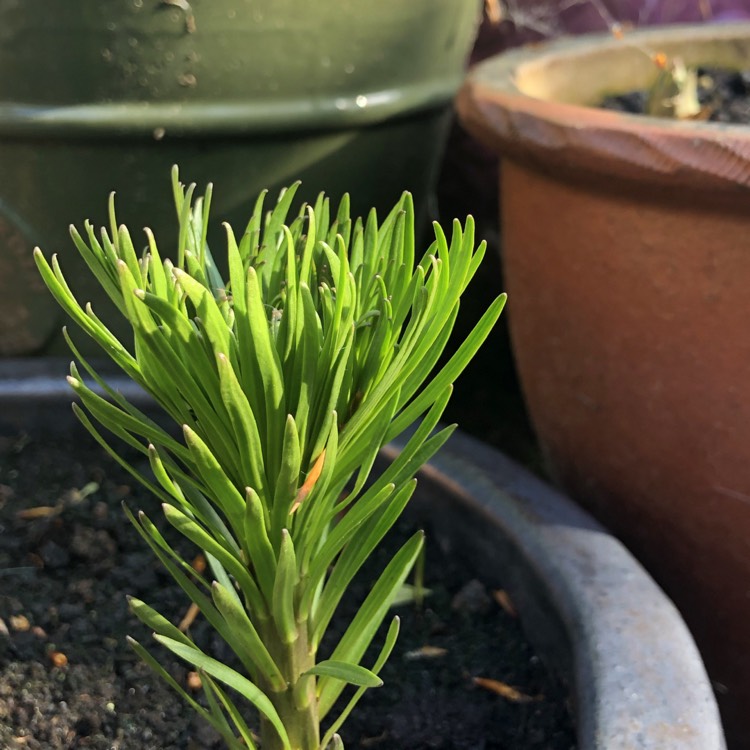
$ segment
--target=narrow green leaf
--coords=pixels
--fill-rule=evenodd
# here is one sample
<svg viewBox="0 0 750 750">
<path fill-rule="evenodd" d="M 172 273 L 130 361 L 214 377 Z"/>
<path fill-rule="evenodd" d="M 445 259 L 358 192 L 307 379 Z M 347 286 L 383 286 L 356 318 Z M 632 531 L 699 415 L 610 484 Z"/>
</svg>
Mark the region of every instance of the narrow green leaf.
<svg viewBox="0 0 750 750">
<path fill-rule="evenodd" d="M 228 358 L 220 353 L 217 357 L 221 396 L 230 419 L 236 442 L 240 449 L 240 465 L 244 480 L 243 484 L 252 486 L 259 496 L 265 497 L 267 493 L 262 441 L 256 417 L 244 391 Z"/>
<path fill-rule="evenodd" d="M 160 634 L 189 645 L 193 644 L 191 639 L 159 613 L 139 599 L 128 596 L 127 599 L 130 611 L 142 622 L 152 630 Z"/>
<path fill-rule="evenodd" d="M 229 271 L 229 286 L 231 293 L 233 307 L 236 313 L 239 310 L 244 312 L 245 306 L 245 279 L 246 269 L 243 265 L 243 261 L 237 241 L 232 228 L 227 222 L 222 223 L 227 239 L 227 260 Z"/>
<path fill-rule="evenodd" d="M 370 688 L 382 686 L 383 682 L 376 674 L 360 665 L 331 660 L 329 659 L 320 662 L 310 669 L 305 672 L 301 677 L 305 677 L 314 675 L 319 676 L 324 676 L 350 684 L 361 687 Z"/>
<path fill-rule="evenodd" d="M 207 566 L 214 578 L 214 582 L 218 583 L 226 589 L 230 596 L 232 596 L 238 606 L 244 606 L 243 600 L 240 597 L 237 581 L 228 573 L 227 568 L 223 566 L 216 556 L 204 550 Z"/>
<path fill-rule="evenodd" d="M 173 498 L 184 507 L 192 509 L 184 494 L 179 486 L 168 473 L 161 458 L 157 449 L 153 444 L 149 444 L 148 451 L 150 465 L 154 476 L 165 491 Z"/>
<path fill-rule="evenodd" d="M 184 447 L 172 439 L 158 424 L 130 402 L 117 391 L 112 388 L 96 371 L 82 355 L 68 334 L 67 329 L 63 327 L 63 335 L 76 360 L 81 364 L 87 373 L 102 390 L 111 402 L 143 425 L 147 425 L 155 434 L 164 435 L 170 439 L 165 443 L 177 448 L 177 454 L 184 458 L 188 455 Z M 85 382 L 71 363 L 71 375 L 78 381 Z M 132 378 L 137 382 L 139 380 Z"/>
<path fill-rule="evenodd" d="M 260 259 L 266 260 L 271 254 L 276 252 L 280 244 L 282 228 L 287 218 L 292 202 L 301 182 L 296 182 L 286 189 L 281 191 L 276 205 L 267 217 L 263 231 L 263 246 L 259 254 Z M 273 280 L 274 263 L 265 262 L 263 270 L 265 289 L 279 289 L 279 279 Z"/>
<path fill-rule="evenodd" d="M 227 570 L 235 579 L 256 612 L 260 614 L 265 611 L 265 604 L 257 585 L 251 574 L 240 559 L 235 556 L 234 552 L 226 547 L 223 542 L 173 506 L 165 504 L 161 507 L 168 522 L 184 536 L 206 552 L 214 556 Z"/>
<path fill-rule="evenodd" d="M 294 360 L 292 356 L 299 312 L 298 283 L 294 241 L 289 228 L 285 226 L 282 229 L 282 247 L 278 252 L 286 254 L 284 289 L 284 307 L 276 338 L 276 348 L 282 363 L 288 364 L 288 369 L 285 373 L 285 385 L 289 382 L 294 366 Z"/>
<path fill-rule="evenodd" d="M 456 352 L 425 389 L 409 405 L 394 422 L 388 433 L 388 440 L 392 439 L 406 429 L 435 397 L 437 393 L 448 384 L 453 382 L 463 370 L 487 337 L 497 321 L 505 305 L 507 295 L 503 294 L 494 301 Z"/>
<path fill-rule="evenodd" d="M 152 471 L 162 487 L 188 512 L 202 523 L 212 529 L 212 533 L 222 537 L 224 543 L 229 549 L 239 553 L 239 547 L 235 538 L 226 526 L 214 507 L 196 486 L 196 482 L 170 463 L 168 471 L 158 451 L 153 445 L 149 445 L 148 452 Z M 178 480 L 183 482 L 185 486 L 178 484 Z"/>
<path fill-rule="evenodd" d="M 129 231 L 126 226 L 120 226 L 118 230 L 118 241 L 117 245 L 120 257 L 126 264 L 136 283 L 141 286 L 144 284 L 140 266 Z"/>
<path fill-rule="evenodd" d="M 246 487 L 245 492 L 246 504 L 244 526 L 244 546 L 249 559 L 252 563 L 262 592 L 267 602 L 271 602 L 273 598 L 273 591 L 276 577 L 277 559 L 268 535 L 268 520 L 266 509 L 256 492 L 250 487 Z"/>
<path fill-rule="evenodd" d="M 292 750 L 287 733 L 273 705 L 266 695 L 255 685 L 239 673 L 205 654 L 196 647 L 191 647 L 172 639 L 156 634 L 154 638 L 171 651 L 181 658 L 237 691 L 259 710 L 261 714 L 276 730 L 285 750 Z"/>
<path fill-rule="evenodd" d="M 306 489 L 306 486 L 312 478 L 314 483 L 292 518 L 292 529 L 295 534 L 295 544 L 302 574 L 308 570 L 310 557 L 320 548 L 320 540 L 325 538 L 329 526 L 334 514 L 333 510 L 335 503 L 343 488 L 332 484 L 336 471 L 338 447 L 338 430 L 337 419 L 335 413 L 331 417 L 327 441 L 324 446 L 325 454 L 321 451 L 315 459 L 314 467 L 323 455 L 322 470 L 316 481 L 309 472 L 298 494 Z"/>
<path fill-rule="evenodd" d="M 390 606 L 390 602 L 405 580 L 419 553 L 423 542 L 423 532 L 417 532 L 399 551 L 386 568 L 361 607 L 331 656 L 334 660 L 358 663 L 381 623 Z M 319 712 L 324 716 L 335 702 L 343 688 L 342 682 L 323 677 L 319 683 Z"/>
<path fill-rule="evenodd" d="M 342 475 L 356 468 L 357 472 L 357 477 L 349 496 L 352 500 L 357 497 L 367 480 L 380 450 L 387 441 L 385 437 L 401 400 L 401 394 L 400 389 L 395 389 L 390 397 L 374 415 L 368 429 L 364 430 L 356 446 L 349 445 L 355 448 L 354 450 L 344 450 L 340 456 L 339 470 Z"/>
<path fill-rule="evenodd" d="M 212 726 L 222 737 L 227 744 L 228 750 L 244 750 L 233 735 L 227 733 L 223 725 L 219 722 L 202 706 L 189 695 L 144 647 L 127 635 L 126 640 L 135 653 L 150 667 L 155 674 L 163 680 L 184 699 L 192 709 Z"/>
<path fill-rule="evenodd" d="M 158 316 L 166 327 L 166 331 L 170 338 L 175 336 L 179 338 L 181 345 L 187 348 L 196 334 L 194 327 L 182 308 L 174 305 L 165 297 L 137 288 L 134 293 L 151 311 L 154 315 Z M 193 347 L 193 351 L 199 351 L 198 347 Z"/>
<path fill-rule="evenodd" d="M 149 268 L 149 275 L 150 287 L 154 294 L 171 302 L 174 301 L 170 292 L 172 285 L 167 279 L 167 275 L 165 271 L 164 264 L 161 258 L 154 235 L 151 229 L 145 227 L 144 232 L 146 234 L 151 262 Z"/>
<path fill-rule="evenodd" d="M 274 619 L 279 636 L 284 643 L 289 644 L 294 642 L 298 636 L 294 607 L 295 591 L 298 579 L 294 546 L 288 531 L 285 528 L 282 532 L 280 552 L 273 593 L 272 610 Z"/>
<path fill-rule="evenodd" d="M 281 529 L 287 527 L 287 518 L 297 492 L 301 469 L 301 456 L 298 431 L 293 417 L 289 415 L 286 420 L 282 446 L 281 463 L 276 481 L 273 501 L 272 520 L 271 530 L 272 534 L 272 542 L 276 549 L 280 543 Z"/>
<path fill-rule="evenodd" d="M 378 487 L 381 481 L 385 481 L 399 484 L 414 476 L 419 469 L 446 443 L 455 430 L 456 424 L 444 428 L 423 442 L 408 451 L 404 450 L 376 480 L 372 487 Z"/>
<path fill-rule="evenodd" d="M 108 209 L 109 227 L 115 251 L 119 257 L 118 221 L 117 223 L 115 201 L 116 195 L 114 191 L 109 193 L 108 202 Z"/>
<path fill-rule="evenodd" d="M 210 712 L 217 724 L 221 726 L 226 734 L 234 736 L 234 733 L 223 711 L 220 699 L 214 689 L 215 682 L 206 674 L 202 672 L 201 677 L 201 682 L 203 690 Z"/>
<path fill-rule="evenodd" d="M 179 188 L 179 197 L 176 203 L 179 216 L 179 226 L 178 249 L 177 268 L 182 270 L 185 266 L 185 256 L 187 245 L 192 197 L 195 189 L 195 184 L 190 184 L 184 192 Z M 175 195 L 178 195 L 178 188 L 175 188 Z"/>
<path fill-rule="evenodd" d="M 253 366 L 258 372 L 263 386 L 265 423 L 267 427 L 266 442 L 268 452 L 266 458 L 268 465 L 267 472 L 272 476 L 279 472 L 280 453 L 279 448 L 281 444 L 283 431 L 283 421 L 285 417 L 285 401 L 282 368 L 277 352 L 272 342 L 262 294 L 258 277 L 254 268 L 249 268 L 247 275 L 247 300 L 248 322 L 252 344 Z"/>
<path fill-rule="evenodd" d="M 244 266 L 246 271 L 249 266 L 250 262 L 254 260 L 255 255 L 259 252 L 260 248 L 255 244 L 261 233 L 261 227 L 264 215 L 263 208 L 264 202 L 268 191 L 264 189 L 259 194 L 257 198 L 250 218 L 246 227 L 239 247 Z"/>
<path fill-rule="evenodd" d="M 130 510 L 124 505 L 125 513 L 135 528 L 176 582 L 196 605 L 217 633 L 230 645 L 233 641 L 233 633 L 210 599 L 200 590 L 179 567 L 190 569 L 190 566 L 169 547 L 160 536 L 154 527 L 143 514 L 139 514 L 139 521 L 135 518 Z M 206 587 L 205 581 L 193 571 L 192 575 Z M 248 670 L 252 668 L 252 663 L 243 664 Z"/>
<path fill-rule="evenodd" d="M 317 225 L 316 214 L 312 207 L 306 206 L 307 230 L 306 239 L 300 263 L 299 279 L 301 283 L 310 286 L 312 279 L 312 271 L 313 251 L 317 241 Z"/>
<path fill-rule="evenodd" d="M 401 515 L 416 487 L 416 480 L 414 479 L 399 488 L 381 510 L 373 515 L 359 528 L 354 533 L 353 537 L 342 552 L 325 587 L 315 614 L 313 634 L 311 640 L 315 647 L 319 644 L 345 592 L 359 569 Z"/>
<path fill-rule="evenodd" d="M 189 461 L 190 455 L 183 445 L 174 440 L 168 433 L 151 421 L 127 412 L 98 395 L 81 380 L 71 376 L 68 383 L 87 409 L 95 416 L 97 420 L 111 429 L 113 425 L 121 430 L 146 439 L 150 442 L 164 447 L 180 459 Z"/>
<path fill-rule="evenodd" d="M 274 690 L 281 691 L 287 688 L 285 679 L 260 637 L 255 627 L 245 611 L 237 605 L 236 601 L 226 588 L 215 582 L 212 587 L 214 601 L 219 611 L 227 622 L 235 637 L 232 646 L 241 649 L 245 658 L 253 663 Z"/>
<path fill-rule="evenodd" d="M 300 295 L 302 310 L 299 327 L 301 354 L 298 359 L 299 363 L 294 372 L 293 399 L 288 403 L 290 411 L 294 416 L 300 435 L 301 453 L 309 458 L 308 427 L 310 420 L 317 383 L 318 360 L 320 356 L 323 339 L 322 326 L 316 310 L 312 294 L 306 283 L 301 283 L 300 288 Z"/>
<path fill-rule="evenodd" d="M 377 676 L 391 654 L 397 640 L 400 627 L 400 621 L 398 617 L 394 617 L 389 627 L 384 644 L 371 671 Z M 367 688 L 363 687 L 358 689 L 337 718 L 331 725 L 321 741 L 321 747 L 325 748 L 350 714 L 361 698 Z"/>
<path fill-rule="evenodd" d="M 99 243 L 90 224 L 86 221 L 85 228 L 88 234 L 89 244 L 87 245 L 73 224 L 69 228 L 70 235 L 81 256 L 111 300 L 115 303 L 121 313 L 125 311 L 118 277 L 112 262 L 115 258 L 105 256 L 105 251 Z"/>
<path fill-rule="evenodd" d="M 430 406 L 429 410 L 409 438 L 406 444 L 394 460 L 375 480 L 370 488 L 370 492 L 376 491 L 387 484 L 392 483 L 398 485 L 404 480 L 413 476 L 422 464 L 417 465 L 413 458 L 418 455 L 425 463 L 432 454 L 426 458 L 420 452 L 425 443 L 437 426 L 449 401 L 452 391 L 450 384 L 437 394 L 436 400 Z M 381 446 L 385 444 L 395 436 L 386 433 L 382 438 Z M 338 510 L 343 510 L 344 506 L 339 503 Z M 448 427 L 442 430 L 451 430 L 447 433 L 452 434 L 452 429 Z M 408 475 L 409 467 L 413 468 L 412 474 Z"/>
<path fill-rule="evenodd" d="M 60 270 L 56 255 L 52 255 L 52 265 L 48 264 L 39 248 L 34 249 L 34 259 L 44 282 L 59 304 L 84 332 L 88 334 L 116 363 L 127 362 L 131 369 L 135 369 L 135 361 L 130 354 L 114 336 L 102 325 L 91 319 L 77 302 L 65 281 Z"/>
<path fill-rule="evenodd" d="M 306 588 L 301 605 L 301 615 L 307 616 L 311 603 L 311 597 L 345 544 L 350 540 L 356 529 L 383 505 L 395 493 L 395 484 L 389 484 L 375 491 L 370 490 L 354 505 L 350 514 L 346 514 L 333 528 L 312 560 L 309 573 L 305 583 Z"/>
<path fill-rule="evenodd" d="M 202 284 L 180 269 L 174 269 L 173 273 L 176 280 L 188 296 L 193 304 L 198 315 L 203 322 L 215 355 L 221 353 L 228 355 L 230 350 L 230 333 L 225 320 L 212 293 Z"/>
<path fill-rule="evenodd" d="M 184 424 L 183 433 L 192 458 L 201 477 L 212 493 L 212 498 L 227 516 L 236 534 L 239 534 L 244 524 L 244 501 L 238 490 L 230 481 L 217 460 L 197 433 L 188 426 Z"/>
<path fill-rule="evenodd" d="M 75 402 L 72 406 L 74 414 L 96 441 L 115 462 L 124 469 L 152 494 L 163 501 L 169 501 L 170 497 L 141 473 L 137 470 L 128 462 L 123 459 L 108 443 L 94 426 L 85 413 Z"/>
<path fill-rule="evenodd" d="M 212 679 L 203 671 L 202 680 L 218 697 L 239 732 L 244 744 L 238 743 L 238 750 L 257 750 L 257 746 L 254 740 L 253 734 L 236 705 L 230 700 L 226 694 L 213 679 Z"/>
<path fill-rule="evenodd" d="M 206 266 L 207 238 L 209 221 L 209 217 L 213 190 L 213 183 L 207 183 L 201 207 L 202 220 L 200 244 L 200 265 Z"/>
</svg>

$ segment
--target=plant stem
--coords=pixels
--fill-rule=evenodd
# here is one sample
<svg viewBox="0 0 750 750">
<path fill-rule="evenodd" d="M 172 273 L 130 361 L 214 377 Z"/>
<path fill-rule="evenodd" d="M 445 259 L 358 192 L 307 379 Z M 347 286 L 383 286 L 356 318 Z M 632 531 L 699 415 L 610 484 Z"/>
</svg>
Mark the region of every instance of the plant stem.
<svg viewBox="0 0 750 750">
<path fill-rule="evenodd" d="M 300 684 L 300 676 L 315 665 L 315 654 L 310 652 L 308 641 L 306 624 L 300 624 L 297 638 L 290 644 L 283 643 L 274 630 L 275 642 L 271 650 L 288 684 L 288 688 L 282 692 L 267 691 L 288 734 L 292 750 L 320 750 L 319 723 L 315 677 L 305 677 Z M 283 745 L 275 729 L 266 720 L 261 721 L 261 737 L 263 750 L 283 750 Z"/>
</svg>

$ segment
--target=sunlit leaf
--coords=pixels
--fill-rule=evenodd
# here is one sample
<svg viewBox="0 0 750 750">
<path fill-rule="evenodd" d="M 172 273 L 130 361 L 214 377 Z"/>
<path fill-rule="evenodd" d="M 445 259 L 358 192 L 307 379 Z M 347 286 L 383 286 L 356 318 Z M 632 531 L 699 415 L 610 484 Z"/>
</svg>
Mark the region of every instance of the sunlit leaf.
<svg viewBox="0 0 750 750">
<path fill-rule="evenodd" d="M 485 243 L 476 244 L 473 220 L 452 223 L 449 234 L 435 224 L 434 239 L 417 255 L 415 206 L 407 192 L 380 222 L 374 209 L 364 219 L 353 216 L 348 194 L 334 208 L 322 193 L 311 205 L 299 204 L 296 182 L 266 211 L 264 192 L 257 199 L 245 227 L 225 227 L 226 257 L 215 259 L 208 242 L 213 187 L 199 197 L 195 185 L 182 185 L 176 166 L 172 172 L 172 192 L 179 225 L 173 257 L 162 256 L 149 229 L 143 253 L 116 217 L 114 195 L 109 198 L 107 229 L 71 230 L 72 241 L 94 277 L 132 330 L 132 343 L 120 342 L 91 306 L 79 304 L 55 256 L 48 262 L 39 249 L 33 254 L 42 279 L 60 305 L 112 362 L 153 398 L 173 424 L 169 427 L 110 387 L 65 334 L 80 369 L 72 364 L 69 383 L 80 399 L 76 414 L 95 439 L 161 503 L 170 528 L 161 531 L 145 513 L 125 514 L 191 602 L 191 607 L 236 654 L 240 672 L 198 649 L 185 632 L 143 602 L 132 598 L 131 609 L 165 647 L 197 668 L 206 702 L 200 705 L 135 641 L 134 650 L 218 731 L 229 748 L 256 747 L 236 694 L 260 710 L 265 744 L 290 748 L 284 721 L 315 734 L 304 746 L 318 746 L 318 719 L 326 715 L 347 683 L 355 686 L 354 695 L 324 735 L 319 750 L 343 749 L 338 729 L 367 688 L 381 684 L 377 674 L 394 646 L 399 622 L 393 621 L 372 670 L 359 663 L 393 602 L 403 598 L 405 579 L 423 547 L 421 533 L 411 538 L 385 568 L 329 658 L 316 664 L 316 651 L 353 577 L 399 518 L 414 490 L 416 473 L 448 439 L 454 428 L 439 425 L 455 382 L 491 330 L 506 301 L 499 296 L 452 355 L 445 357 L 462 296 L 485 254 Z M 420 420 L 398 456 L 376 477 L 370 476 L 381 448 Z M 198 547 L 206 569 L 194 570 L 168 531 Z M 135 462 L 120 455 L 98 429 L 97 423 L 143 459 Z"/>
</svg>

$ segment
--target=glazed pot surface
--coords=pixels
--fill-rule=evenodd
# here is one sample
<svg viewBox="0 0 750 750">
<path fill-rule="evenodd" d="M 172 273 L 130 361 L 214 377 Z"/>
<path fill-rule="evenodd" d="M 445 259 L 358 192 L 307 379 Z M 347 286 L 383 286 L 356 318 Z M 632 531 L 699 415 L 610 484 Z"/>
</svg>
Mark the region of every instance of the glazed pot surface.
<svg viewBox="0 0 750 750">
<path fill-rule="evenodd" d="M 196 182 L 200 192 L 210 180 L 216 184 L 215 225 L 208 240 L 220 249 L 226 240 L 220 223 L 227 220 L 241 234 L 260 190 L 269 189 L 271 206 L 281 188 L 303 179 L 298 198 L 313 202 L 322 190 L 336 203 L 346 191 L 353 195 L 352 213 L 389 210 L 405 189 L 414 193 L 418 214 L 427 215 L 427 199 L 437 174 L 453 96 L 460 84 L 479 16 L 480 0 L 369 4 L 359 1 L 321 7 L 283 0 L 196 0 L 192 3 L 151 0 L 55 5 L 42 0 L 0 0 L 0 174 L 0 356 L 61 353 L 66 349 L 59 332 L 64 320 L 41 287 L 30 253 L 35 245 L 60 254 L 61 266 L 75 288 L 112 325 L 108 300 L 85 280 L 89 275 L 67 235 L 69 223 L 107 225 L 106 203 L 109 192 L 118 192 L 118 220 L 129 225 L 138 249 L 146 244 L 141 227 L 150 226 L 167 255 L 173 254 L 176 222 L 169 181 L 170 167 L 177 162 L 184 182 Z"/>
</svg>

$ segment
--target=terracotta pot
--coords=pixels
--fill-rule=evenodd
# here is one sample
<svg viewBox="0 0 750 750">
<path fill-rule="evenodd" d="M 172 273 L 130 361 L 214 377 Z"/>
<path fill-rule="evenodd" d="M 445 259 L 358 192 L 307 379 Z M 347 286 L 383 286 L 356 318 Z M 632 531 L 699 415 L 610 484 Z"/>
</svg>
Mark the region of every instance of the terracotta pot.
<svg viewBox="0 0 750 750">
<path fill-rule="evenodd" d="M 750 732 L 750 509 L 750 313 L 750 129 L 706 123 L 666 121 L 592 109 L 602 94 L 645 87 L 656 74 L 647 52 L 657 50 L 682 57 L 687 64 L 706 63 L 740 67 L 750 60 L 750 24 L 724 26 L 659 29 L 628 34 L 622 42 L 609 37 L 593 37 L 542 45 L 494 58 L 478 66 L 459 95 L 459 112 L 466 127 L 502 157 L 502 244 L 512 340 L 531 417 L 553 468 L 562 484 L 626 541 L 681 608 L 702 650 L 718 693 L 729 737 L 744 749 Z"/>
</svg>

